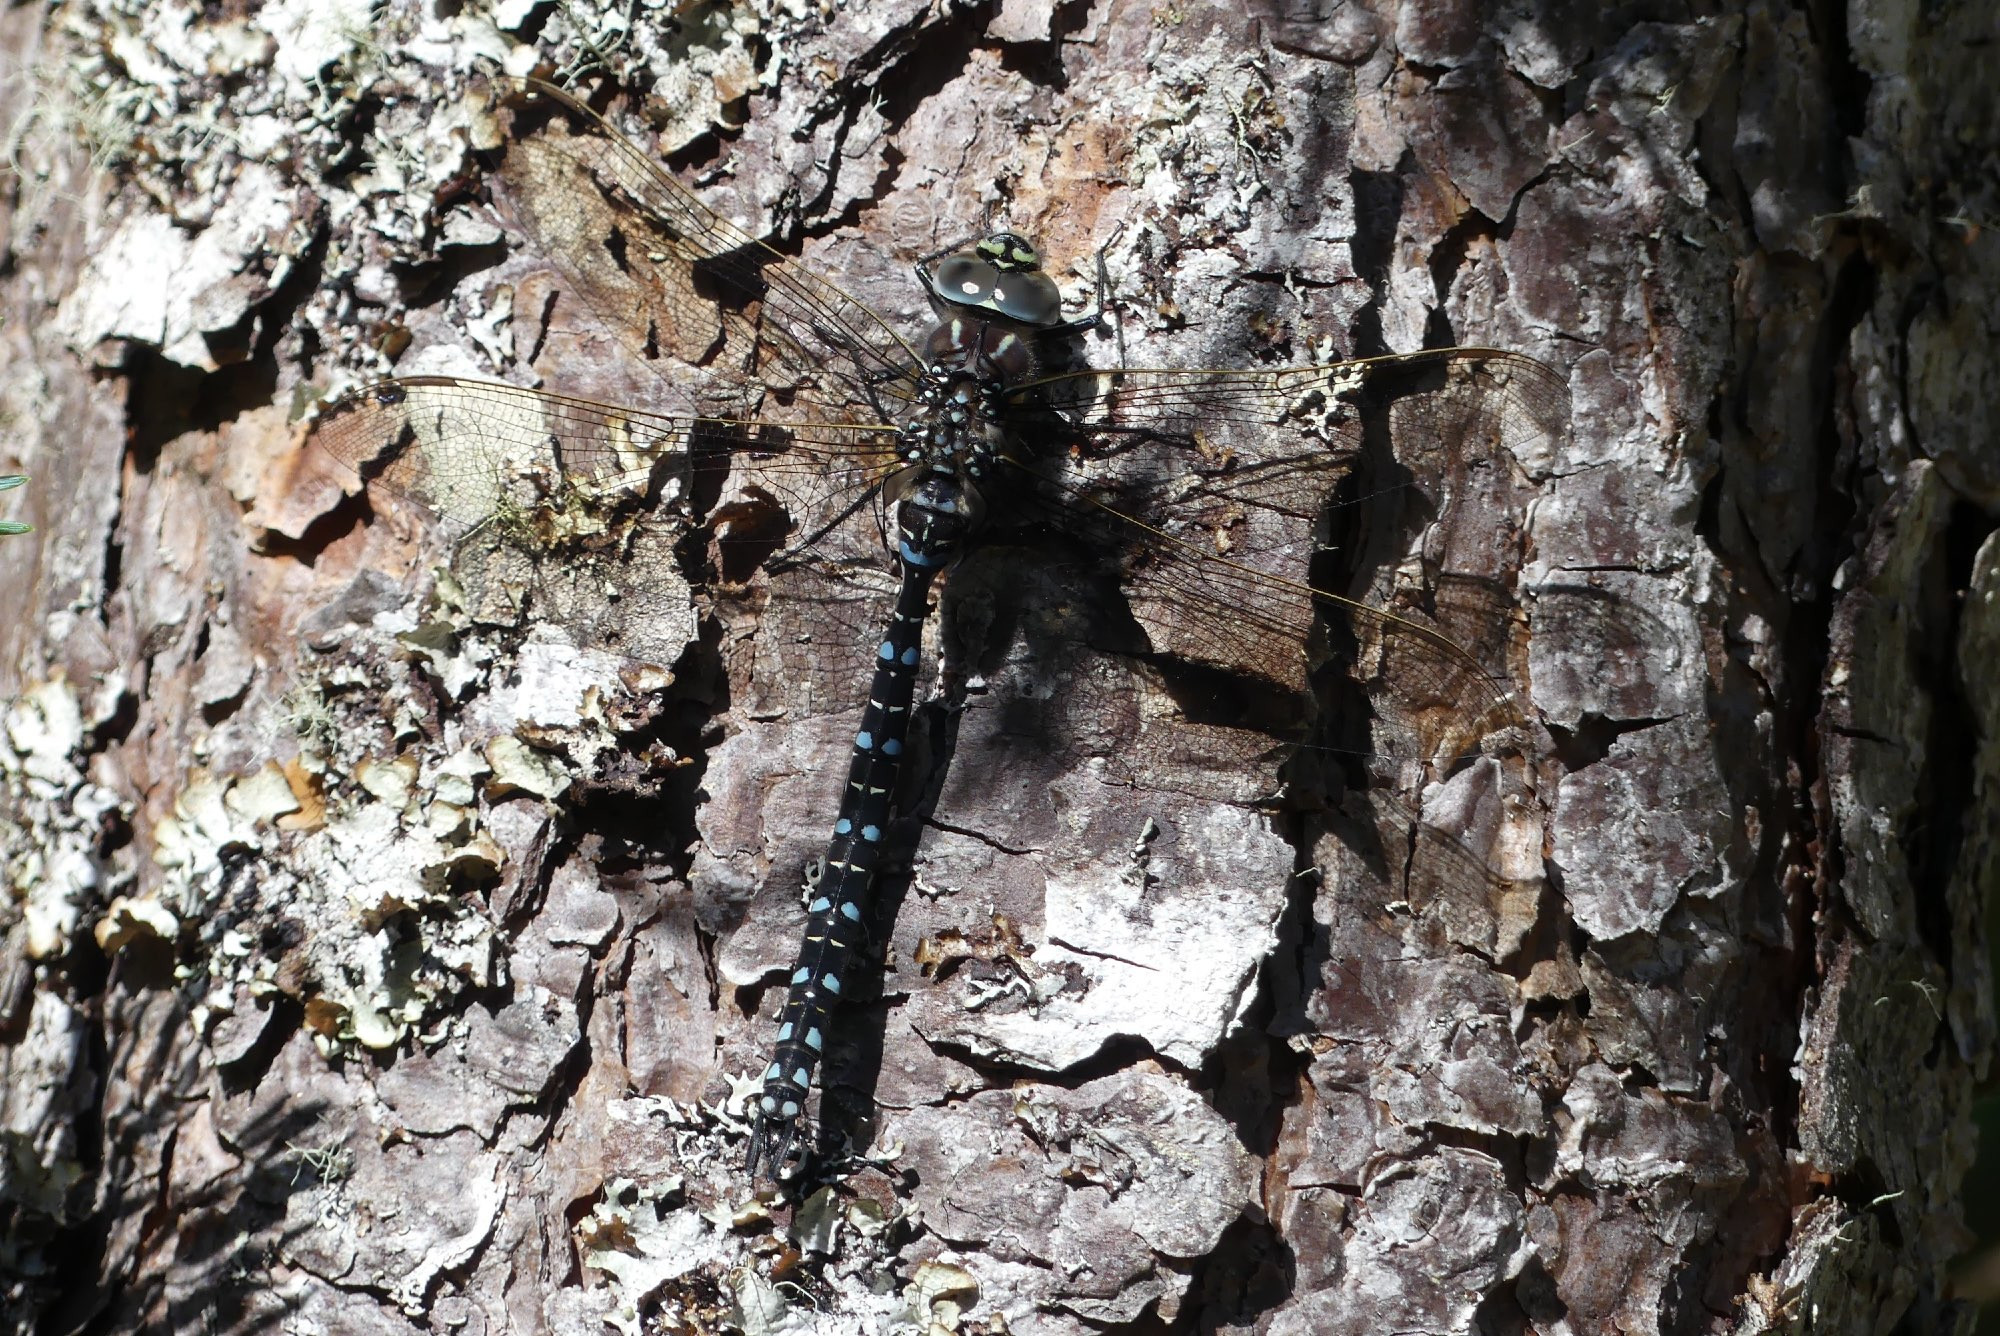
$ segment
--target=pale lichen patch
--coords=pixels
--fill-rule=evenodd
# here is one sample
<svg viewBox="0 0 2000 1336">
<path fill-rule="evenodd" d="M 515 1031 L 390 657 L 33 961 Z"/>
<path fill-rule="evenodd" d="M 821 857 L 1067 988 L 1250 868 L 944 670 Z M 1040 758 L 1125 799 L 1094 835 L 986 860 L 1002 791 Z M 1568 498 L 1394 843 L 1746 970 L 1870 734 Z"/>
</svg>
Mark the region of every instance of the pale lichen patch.
<svg viewBox="0 0 2000 1336">
<path fill-rule="evenodd" d="M 492 780 L 488 791 L 494 798 L 502 798 L 517 792 L 525 792 L 550 800 L 558 798 L 569 787 L 570 779 L 552 759 L 510 736 L 493 739 L 486 749 L 486 756 L 492 767 Z"/>
<path fill-rule="evenodd" d="M 682 1196 L 683 1184 L 678 1178 L 670 1177 L 646 1184 L 618 1178 L 605 1184 L 603 1197 L 576 1229 L 583 1265 L 609 1278 L 616 1305 L 604 1320 L 629 1336 L 640 1336 L 642 1307 L 657 1296 L 669 1283 L 700 1268 L 718 1268 L 732 1260 L 735 1251 L 725 1234 L 704 1216 L 693 1211 L 660 1209 Z"/>
<path fill-rule="evenodd" d="M 7 799 L 4 811 L 24 814 L 21 820 L 0 817 L 0 861 L 8 891 L 21 907 L 20 949 L 29 960 L 53 960 L 67 953 L 87 912 L 130 878 L 122 860 L 106 860 L 98 846 L 106 825 L 122 808 L 115 794 L 88 778 L 86 750 L 93 726 L 68 678 L 59 673 L 26 689 L 8 708 L 0 725 L 0 783 Z"/>
</svg>

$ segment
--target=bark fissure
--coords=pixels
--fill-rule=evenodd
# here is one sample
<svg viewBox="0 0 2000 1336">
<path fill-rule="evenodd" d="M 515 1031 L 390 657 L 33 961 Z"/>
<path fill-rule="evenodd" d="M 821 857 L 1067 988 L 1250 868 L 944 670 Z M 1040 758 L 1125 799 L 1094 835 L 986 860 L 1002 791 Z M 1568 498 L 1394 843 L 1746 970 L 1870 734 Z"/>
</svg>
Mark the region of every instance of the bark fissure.
<svg viewBox="0 0 2000 1336">
<path fill-rule="evenodd" d="M 7 1245 L 0 1322 L 56 1331 L 777 1329 L 808 1317 L 841 1330 L 1648 1331 L 1963 1331 L 1971 1310 L 1949 1294 L 1973 1094 L 1994 1040 L 1983 909 L 2000 864 L 1996 391 L 1994 247 L 1963 220 L 1995 215 L 2000 129 L 1977 4 L 1561 12 L 1381 5 L 886 4 L 437 13 L 390 3 L 361 24 L 71 0 L 0 13 L 0 49 L 37 62 L 0 88 L 20 188 L 0 200 L 0 464 L 36 533 L 0 538 L 9 608 L 0 752 Z M 1117 338 L 1076 338 L 1080 362 L 1216 368 L 1479 343 L 1556 363 L 1570 399 L 1569 427 L 1453 475 L 1485 421 L 1408 460 L 1393 409 L 1368 422 L 1377 477 L 1412 484 L 1426 465 L 1462 488 L 1420 515 L 1421 487 L 1353 484 L 1315 578 L 1439 627 L 1506 671 L 1525 715 L 1429 769 L 1333 660 L 1393 654 L 1327 618 L 1309 648 L 1323 734 L 1280 761 L 1289 697 L 1213 702 L 1212 665 L 1169 644 L 1134 572 L 1067 553 L 1032 574 L 1024 522 L 937 619 L 984 694 L 975 709 L 922 712 L 871 927 L 887 970 L 826 1033 L 824 1114 L 822 1175 L 758 1201 L 738 1171 L 748 1109 L 861 705 L 824 665 L 873 654 L 892 560 L 862 514 L 793 529 L 782 497 L 703 474 L 686 503 L 742 545 L 698 527 L 651 547 L 638 529 L 569 591 L 650 614 L 658 662 L 561 631 L 562 588 L 436 533 L 412 506 L 320 465 L 294 409 L 343 377 L 480 375 L 658 412 L 784 358 L 654 313 L 621 331 L 503 222 L 531 184 L 470 76 L 496 64 L 596 72 L 594 96 L 751 236 L 774 235 L 913 340 L 928 316 L 908 259 L 1005 221 L 1064 279 L 1109 265 Z M 643 284 L 659 262 L 631 231 L 609 283 Z M 118 136 L 100 175 L 53 125 Z M 1241 542 L 1241 516 L 1202 516 L 1200 541 Z"/>
</svg>

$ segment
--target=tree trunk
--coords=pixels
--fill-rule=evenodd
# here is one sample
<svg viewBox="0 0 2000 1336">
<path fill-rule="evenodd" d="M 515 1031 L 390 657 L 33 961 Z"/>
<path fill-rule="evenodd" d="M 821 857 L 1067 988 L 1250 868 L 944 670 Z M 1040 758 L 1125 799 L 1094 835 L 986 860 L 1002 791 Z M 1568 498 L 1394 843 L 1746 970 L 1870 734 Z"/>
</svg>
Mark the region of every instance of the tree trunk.
<svg viewBox="0 0 2000 1336">
<path fill-rule="evenodd" d="M 8 605 L 4 720 L 6 1303 L 16 1330 L 458 1332 L 1238 1329 L 1277 1332 L 1968 1331 L 1945 1280 L 1993 1025 L 1983 921 L 2000 828 L 2000 583 L 1996 245 L 1994 20 L 1978 1 L 1559 12 L 1343 5 L 917 4 L 682 7 L 674 17 L 541 9 L 59 10 L 0 14 L 9 67 L 0 470 L 34 478 L 2 498 L 36 533 L 0 540 Z M 1534 722 L 1479 762 L 1371 788 L 1329 751 L 1283 762 L 1234 728 L 1180 729 L 1154 674 L 1114 655 L 1040 656 L 1028 632 L 959 710 L 927 708 L 905 804 L 910 866 L 885 892 L 886 974 L 840 1014 L 818 1125 L 863 1155 L 805 1202 L 754 1191 L 741 1169 L 747 1115 L 801 927 L 800 874 L 823 848 L 859 713 L 799 670 L 886 615 L 887 555 L 859 553 L 854 598 L 796 622 L 756 571 L 692 592 L 654 566 L 620 597 L 673 652 L 613 655 L 494 627 L 424 515 L 329 468 L 299 419 L 313 389 L 381 370 L 486 375 L 637 405 L 658 389 L 638 357 L 571 319 L 546 266 L 485 201 L 469 75 L 532 55 L 645 94 L 654 144 L 711 204 L 921 337 L 917 257 L 1003 224 L 1034 238 L 1078 309 L 1105 254 L 1116 333 L 1082 339 L 1093 365 L 1252 367 L 1453 344 L 1519 349 L 1559 367 L 1574 403 L 1568 438 L 1510 462 L 1514 526 L 1485 536 L 1512 601 L 1497 644 Z M 975 621 L 1019 569 L 1004 553 L 950 593 Z M 1379 562 L 1383 597 L 1418 553 Z"/>
</svg>

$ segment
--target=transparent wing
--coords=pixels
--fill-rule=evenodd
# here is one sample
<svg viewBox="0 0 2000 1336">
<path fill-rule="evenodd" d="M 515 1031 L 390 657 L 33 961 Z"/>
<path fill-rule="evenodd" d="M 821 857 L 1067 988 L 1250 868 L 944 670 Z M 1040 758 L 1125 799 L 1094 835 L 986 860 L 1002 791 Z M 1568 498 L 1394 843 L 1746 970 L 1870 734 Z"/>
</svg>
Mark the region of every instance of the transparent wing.
<svg viewBox="0 0 2000 1336">
<path fill-rule="evenodd" d="M 1568 394 L 1560 374 L 1532 359 L 1490 349 L 1445 349 L 1401 357 L 1267 371 L 1130 370 L 1051 377 L 1016 396 L 1022 412 L 1056 408 L 1075 436 L 1066 456 L 1018 462 L 1034 475 L 1042 518 L 1125 551 L 1121 578 L 1131 611 L 1157 652 L 1302 692 L 1315 632 L 1329 628 L 1352 638 L 1341 650 L 1406 735 L 1391 745 L 1428 758 L 1468 750 L 1486 733 L 1519 719 L 1507 663 L 1515 619 L 1510 588 L 1519 560 L 1525 494 L 1517 460 L 1545 452 L 1568 431 Z"/>
<path fill-rule="evenodd" d="M 1014 391 L 1009 401 L 1020 409 L 1053 408 L 1078 430 L 1107 439 L 1145 435 L 1196 447 L 1199 457 L 1212 458 L 1233 478 L 1274 477 L 1274 492 L 1289 486 L 1293 468 L 1312 473 L 1327 468 L 1329 458 L 1354 451 L 1368 415 L 1392 408 L 1403 415 L 1396 448 L 1415 451 L 1406 464 L 1450 472 L 1454 452 L 1468 459 L 1504 449 L 1520 457 L 1567 437 L 1569 418 L 1568 384 L 1560 372 L 1529 356 L 1492 348 L 1445 348 L 1302 367 L 1237 370 L 1151 368 L 1072 372 L 1031 382 Z"/>
<path fill-rule="evenodd" d="M 844 552 L 879 548 L 878 483 L 893 464 L 893 437 L 885 427 L 866 424 L 776 423 L 661 415 L 491 382 L 424 376 L 366 386 L 323 408 L 313 431 L 314 444 L 382 492 L 429 510 L 454 541 L 453 566 L 479 620 L 505 624 L 546 623 L 577 643 L 664 666 L 676 662 L 693 636 L 694 581 L 727 589 L 775 552 L 792 547 Z M 845 699 L 866 676 L 859 631 L 826 655 L 809 680 L 822 699 Z M 815 592 L 838 581 L 816 561 L 788 579 L 794 589 Z M 705 560 L 683 544 L 698 525 L 712 545 Z"/>
<path fill-rule="evenodd" d="M 756 397 L 767 389 L 833 406 L 833 416 L 894 415 L 885 405 L 908 399 L 918 356 L 880 316 L 838 287 L 717 215 L 640 148 L 568 93 L 539 82 L 495 79 L 495 88 L 531 105 L 553 106 L 562 114 L 529 134 L 517 125 L 498 170 L 511 220 L 606 327 L 648 363 L 668 353 L 684 365 L 711 368 L 707 400 L 692 403 L 691 386 L 677 371 L 669 390 L 696 408 L 730 405 L 743 417 L 762 411 Z"/>
<path fill-rule="evenodd" d="M 893 428 L 875 423 L 774 422 L 660 414 L 494 382 L 434 375 L 366 385 L 323 408 L 313 430 L 313 441 L 371 485 L 428 508 L 455 534 L 497 524 L 587 524 L 612 511 L 650 511 L 653 524 L 684 525 L 698 512 L 718 506 L 741 526 L 749 523 L 735 498 L 761 495 L 781 511 L 786 526 L 803 530 L 830 524 L 871 494 L 894 461 Z"/>
</svg>

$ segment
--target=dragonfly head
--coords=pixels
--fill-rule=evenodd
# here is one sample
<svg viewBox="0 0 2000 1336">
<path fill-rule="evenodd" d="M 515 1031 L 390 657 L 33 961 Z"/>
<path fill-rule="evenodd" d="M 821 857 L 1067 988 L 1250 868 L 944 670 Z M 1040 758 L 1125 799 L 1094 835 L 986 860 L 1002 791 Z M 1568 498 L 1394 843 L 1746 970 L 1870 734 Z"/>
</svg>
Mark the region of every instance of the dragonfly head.
<svg viewBox="0 0 2000 1336">
<path fill-rule="evenodd" d="M 1011 232 L 998 232 L 947 256 L 921 274 L 941 314 L 983 313 L 1029 328 L 1052 328 L 1062 322 L 1060 290 L 1042 269 L 1039 253 L 1023 238 Z"/>
<path fill-rule="evenodd" d="M 998 231 L 980 240 L 971 247 L 972 252 L 1002 272 L 1014 273 L 1040 270 L 1041 260 L 1038 251 L 1024 237 L 1010 231 Z"/>
</svg>

